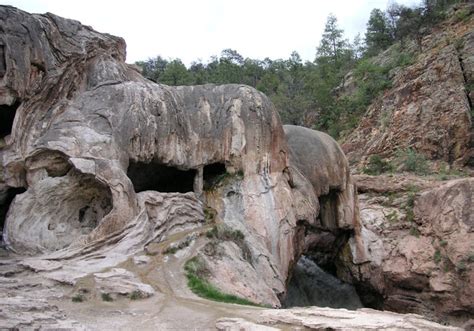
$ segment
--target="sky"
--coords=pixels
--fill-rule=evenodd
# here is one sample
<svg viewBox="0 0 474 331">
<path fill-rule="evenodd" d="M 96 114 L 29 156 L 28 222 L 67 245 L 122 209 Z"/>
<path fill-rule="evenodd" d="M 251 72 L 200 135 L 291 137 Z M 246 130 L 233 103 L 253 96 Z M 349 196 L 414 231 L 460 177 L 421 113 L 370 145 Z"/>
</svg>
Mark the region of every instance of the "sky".
<svg viewBox="0 0 474 331">
<path fill-rule="evenodd" d="M 127 62 L 131 63 L 160 55 L 167 59 L 179 58 L 187 65 L 196 60 L 207 62 L 212 55 L 220 55 L 222 50 L 230 48 L 238 51 L 242 56 L 257 59 L 287 59 L 293 51 L 298 52 L 304 61 L 313 61 L 328 16 L 331 12 L 338 18 L 338 22 L 348 39 L 352 40 L 357 33 L 364 34 L 370 11 L 374 8 L 386 9 L 391 0 L 201 0 L 135 0 L 131 1 L 107 0 L 1 0 L 0 4 L 11 5 L 31 13 L 42 13 L 51 12 L 60 16 L 77 20 L 86 25 L 92 26 L 95 30 L 123 37 L 127 44 Z M 411 6 L 421 2 L 418 0 L 398 0 L 397 3 Z"/>
</svg>

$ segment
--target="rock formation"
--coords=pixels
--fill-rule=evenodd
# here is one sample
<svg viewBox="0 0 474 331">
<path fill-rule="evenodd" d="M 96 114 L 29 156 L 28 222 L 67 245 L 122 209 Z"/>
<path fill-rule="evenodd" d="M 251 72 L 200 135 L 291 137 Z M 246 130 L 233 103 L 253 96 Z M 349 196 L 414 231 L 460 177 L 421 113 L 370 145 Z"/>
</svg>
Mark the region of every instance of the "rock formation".
<svg viewBox="0 0 474 331">
<path fill-rule="evenodd" d="M 456 13 L 451 13 L 451 19 L 436 28 L 422 40 L 413 64 L 395 74 L 392 85 L 386 92 L 371 105 L 356 129 L 344 140 L 343 148 L 352 164 L 364 163 L 368 156 L 376 154 L 385 157 L 392 157 L 398 149 L 412 148 L 433 160 L 440 160 L 458 165 L 473 164 L 474 160 L 472 113 L 472 93 L 474 62 L 473 56 L 474 48 L 474 16 L 470 14 L 467 21 L 458 19 Z M 468 5 L 459 9 L 473 11 L 474 7 Z"/>
<path fill-rule="evenodd" d="M 474 279 L 474 234 L 473 230 L 474 200 L 474 178 L 451 180 L 444 183 L 418 178 L 406 178 L 401 175 L 391 179 L 386 176 L 373 177 L 360 175 L 354 177 L 361 188 L 360 203 L 363 242 L 367 245 L 367 255 L 369 262 L 351 265 L 350 242 L 346 245 L 346 254 L 341 254 L 341 267 L 338 271 L 341 278 L 355 284 L 360 284 L 365 288 L 363 300 L 371 306 L 401 312 L 416 312 L 440 321 L 449 322 L 463 321 L 474 314 L 474 304 L 472 298 Z M 382 196 L 378 191 L 381 186 L 385 188 Z"/>
<path fill-rule="evenodd" d="M 168 316 L 168 320 L 160 321 L 162 328 L 177 326 L 169 322 L 169 312 L 183 314 L 183 323 L 201 313 L 202 301 L 187 288 L 185 270 L 186 261 L 197 259 L 204 279 L 221 291 L 234 294 L 260 304 L 280 307 L 297 261 L 303 254 L 321 267 L 335 270 L 340 277 L 373 294 L 387 297 L 386 307 L 397 300 L 403 305 L 412 288 L 433 312 L 448 314 L 473 312 L 469 297 L 473 289 L 469 260 L 462 256 L 471 248 L 472 209 L 461 202 L 472 195 L 472 181 L 455 183 L 418 199 L 414 209 L 414 218 L 422 238 L 409 238 L 406 248 L 395 243 L 391 256 L 384 255 L 388 244 L 366 219 L 361 220 L 356 189 L 344 154 L 335 141 L 325 134 L 301 127 L 283 126 L 273 105 L 265 95 L 245 85 L 210 85 L 173 87 L 156 84 L 143 78 L 136 67 L 125 63 L 125 42 L 120 38 L 98 32 L 77 22 L 51 14 L 33 15 L 8 6 L 0 6 L 0 224 L 7 251 L 0 249 L 1 298 L 5 320 L 0 320 L 1 328 L 41 327 L 81 329 L 86 316 L 96 312 L 101 296 L 119 301 L 136 297 L 161 305 L 159 313 Z M 450 286 L 438 267 L 423 260 L 430 254 L 430 237 L 441 238 L 446 235 L 458 243 L 442 252 L 453 263 L 465 262 L 463 273 L 449 272 Z M 327 322 L 315 321 L 312 311 L 296 310 L 282 314 L 266 312 L 262 323 L 292 323 L 308 327 L 325 326 Z M 420 319 L 367 311 L 372 316 L 383 315 L 378 326 L 443 327 Z M 442 231 L 431 225 L 431 219 L 443 224 L 433 209 L 436 199 L 458 196 L 453 200 L 463 211 L 453 212 L 447 204 L 440 204 L 440 214 L 452 212 L 449 227 Z M 214 304 L 201 326 L 213 327 L 218 317 L 214 309 L 239 318 L 243 315 Z M 110 317 L 106 309 L 92 322 L 102 326 L 123 326 L 121 316 Z M 328 311 L 328 321 L 338 318 L 356 318 L 352 327 L 362 327 L 356 313 Z M 402 255 L 405 259 L 403 273 L 386 269 Z M 72 300 L 88 302 L 90 310 L 85 312 L 70 306 Z M 430 305 L 441 299 L 449 300 L 445 308 Z M 258 318 L 252 318 L 245 324 L 251 329 Z M 464 162 L 462 157 L 453 152 L 454 161 Z M 418 291 L 429 284 L 434 291 Z M 423 259 L 414 253 L 424 249 Z M 340 323 L 340 330 L 351 326 L 346 323 Z M 363 303 L 375 301 L 364 297 Z M 461 143 L 459 153 L 466 151 Z"/>
<path fill-rule="evenodd" d="M 22 255 L 39 255 L 46 261 L 63 261 L 61 267 L 47 271 L 50 278 L 74 284 L 79 278 L 125 261 L 129 256 L 180 233 L 212 225 L 243 234 L 242 240 L 212 240 L 197 250 L 210 272 L 209 280 L 221 289 L 261 303 L 279 306 L 291 268 L 302 253 L 319 238 L 314 235 L 305 241 L 304 227 L 350 231 L 357 222 L 355 197 L 344 155 L 334 141 L 325 135 L 301 128 L 287 128 L 290 145 L 294 139 L 306 139 L 315 144 L 311 156 L 314 161 L 322 154 L 326 163 L 320 170 L 311 169 L 293 145 L 291 162 L 284 132 L 275 108 L 264 95 L 249 87 L 241 85 L 174 87 L 159 85 L 145 79 L 134 68 L 125 63 L 125 44 L 122 39 L 97 32 L 76 22 L 53 15 L 31 15 L 11 7 L 1 7 L 0 16 L 3 28 L 0 33 L 2 53 L 1 112 L 11 120 L 2 122 L 4 144 L 1 150 L 3 209 L 7 210 L 3 238 L 8 249 Z M 322 202 L 323 216 L 318 220 L 319 198 Z"/>
</svg>

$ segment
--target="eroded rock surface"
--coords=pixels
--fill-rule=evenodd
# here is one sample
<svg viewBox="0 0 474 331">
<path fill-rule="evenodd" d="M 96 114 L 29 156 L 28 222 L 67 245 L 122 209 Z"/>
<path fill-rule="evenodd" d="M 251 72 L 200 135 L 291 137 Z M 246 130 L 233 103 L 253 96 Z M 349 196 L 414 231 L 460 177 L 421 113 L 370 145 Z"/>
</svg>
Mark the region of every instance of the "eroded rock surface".
<svg viewBox="0 0 474 331">
<path fill-rule="evenodd" d="M 472 300 L 474 273 L 474 233 L 472 229 L 474 203 L 473 198 L 474 178 L 467 178 L 447 181 L 443 183 L 419 178 L 403 190 L 397 182 L 402 183 L 407 180 L 402 176 L 392 184 L 383 177 L 373 177 L 370 183 L 376 179 L 380 182 L 375 185 L 367 185 L 366 175 L 361 178 L 364 183 L 364 194 L 360 195 L 361 218 L 363 225 L 362 235 L 370 262 L 344 269 L 339 269 L 342 278 L 357 284 L 365 284 L 365 296 L 362 301 L 371 302 L 373 306 L 401 312 L 416 312 L 440 321 L 464 321 L 474 314 L 474 304 Z M 350 266 L 351 241 L 348 243 L 344 266 Z M 385 184 L 385 195 L 378 195 L 378 187 Z"/>
<path fill-rule="evenodd" d="M 459 165 L 473 164 L 473 149 L 472 140 L 473 130 L 471 114 L 472 104 L 473 61 L 474 27 L 473 8 L 471 4 L 461 9 L 471 12 L 467 20 L 457 20 L 456 15 L 451 15 L 451 19 L 438 27 L 423 39 L 419 55 L 414 59 L 414 63 L 396 74 L 393 80 L 392 88 L 388 90 L 370 106 L 356 130 L 346 138 L 342 146 L 352 164 L 356 164 L 360 162 L 364 163 L 370 155 L 378 154 L 384 157 L 392 157 L 398 149 L 412 148 L 433 160 L 441 160 Z"/>
</svg>

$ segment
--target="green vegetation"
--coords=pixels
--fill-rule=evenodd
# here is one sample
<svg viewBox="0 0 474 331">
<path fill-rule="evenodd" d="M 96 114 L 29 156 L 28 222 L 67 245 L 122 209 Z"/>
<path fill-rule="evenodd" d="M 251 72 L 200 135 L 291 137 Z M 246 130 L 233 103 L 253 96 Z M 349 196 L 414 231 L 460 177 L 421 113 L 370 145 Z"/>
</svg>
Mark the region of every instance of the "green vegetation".
<svg viewBox="0 0 474 331">
<path fill-rule="evenodd" d="M 428 175 L 430 172 L 429 164 L 425 157 L 421 154 L 416 152 L 413 148 L 406 148 L 408 149 L 398 150 L 397 153 L 397 162 L 402 166 L 402 170 L 415 173 L 418 175 Z"/>
<path fill-rule="evenodd" d="M 398 220 L 398 213 L 394 210 L 392 211 L 388 214 L 386 216 L 387 220 L 391 223 L 397 222 Z"/>
<path fill-rule="evenodd" d="M 467 270 L 467 266 L 465 261 L 463 260 L 461 260 L 461 262 L 460 260 L 456 266 L 457 271 L 459 272 L 463 272 Z"/>
<path fill-rule="evenodd" d="M 77 294 L 75 295 L 71 298 L 72 302 L 75 302 L 76 303 L 85 301 L 85 297 L 81 294 Z"/>
<path fill-rule="evenodd" d="M 132 300 L 138 300 L 143 298 L 143 295 L 141 291 L 137 290 L 136 290 L 132 292 L 129 297 L 131 301 Z"/>
<path fill-rule="evenodd" d="M 222 302 L 239 304 L 243 305 L 247 305 L 258 306 L 258 305 L 250 301 L 231 294 L 224 293 L 208 282 L 205 278 L 207 271 L 203 262 L 198 258 L 198 257 L 194 257 L 187 261 L 185 265 L 185 269 L 189 288 L 196 294 L 201 297 L 211 300 Z"/>
<path fill-rule="evenodd" d="M 184 248 L 189 246 L 190 242 L 190 240 L 183 240 L 185 241 L 181 241 L 179 244 L 175 245 L 171 245 L 164 250 L 163 253 L 164 254 L 174 254 L 178 251 Z"/>
<path fill-rule="evenodd" d="M 390 71 L 398 67 L 403 67 L 412 64 L 416 56 L 406 45 L 414 40 L 420 47 L 422 39 L 432 26 L 445 18 L 445 10 L 458 0 L 426 0 L 416 8 L 392 3 L 387 10 L 374 9 L 371 13 L 363 40 L 359 35 L 351 42 L 345 38 L 343 30 L 339 28 L 337 18 L 331 14 L 327 19 L 322 37 L 313 61 L 303 62 L 299 54 L 295 51 L 286 59 L 270 59 L 258 60 L 244 57 L 234 49 L 224 49 L 219 56 L 213 56 L 207 62 L 195 61 L 187 68 L 180 59 L 165 59 L 160 56 L 136 63 L 142 68 L 144 76 L 156 82 L 172 85 L 197 85 L 207 83 L 223 84 L 232 83 L 249 85 L 265 93 L 279 110 L 283 123 L 301 125 L 325 131 L 337 138 L 343 136 L 357 125 L 360 118 L 366 111 L 369 105 L 391 85 Z M 386 51 L 383 57 L 388 57 L 388 61 L 383 61 L 383 65 L 377 64 L 374 57 Z M 468 11 L 457 11 L 458 19 L 462 20 L 469 16 Z M 390 114 L 384 113 L 381 119 L 383 125 L 389 125 Z M 352 72 L 352 78 L 347 74 Z"/>
<path fill-rule="evenodd" d="M 420 235 L 420 231 L 415 227 L 417 226 L 412 226 L 410 229 L 410 235 L 414 236 L 418 238 Z"/>
<path fill-rule="evenodd" d="M 113 300 L 112 296 L 108 293 L 107 293 L 103 292 L 105 293 L 101 293 L 101 297 L 103 301 L 109 302 L 113 301 Z"/>
<path fill-rule="evenodd" d="M 433 257 L 435 263 L 438 264 L 441 262 L 442 258 L 442 257 L 441 253 L 439 249 L 436 249 Z"/>
<path fill-rule="evenodd" d="M 393 171 L 393 165 L 378 155 L 371 155 L 366 166 L 363 170 L 364 174 L 375 175 L 379 175 L 386 172 L 390 172 Z"/>
<path fill-rule="evenodd" d="M 218 239 L 221 240 L 227 240 L 232 241 L 239 242 L 243 241 L 245 237 L 243 233 L 239 230 L 235 230 L 228 227 L 229 226 L 221 225 L 218 226 L 216 225 L 206 232 L 206 236 L 211 239 L 212 238 Z"/>
</svg>

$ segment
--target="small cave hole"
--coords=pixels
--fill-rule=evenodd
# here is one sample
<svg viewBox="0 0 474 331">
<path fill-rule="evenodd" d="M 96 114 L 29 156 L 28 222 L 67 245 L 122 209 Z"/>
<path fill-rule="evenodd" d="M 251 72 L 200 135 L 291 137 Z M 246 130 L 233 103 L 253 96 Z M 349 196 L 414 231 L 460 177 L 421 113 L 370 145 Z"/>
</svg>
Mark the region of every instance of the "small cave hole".
<svg viewBox="0 0 474 331">
<path fill-rule="evenodd" d="M 364 307 L 353 285 L 343 282 L 335 276 L 320 267 L 312 257 L 308 255 L 302 255 L 293 269 L 289 276 L 286 295 L 282 302 L 284 308 L 296 307 L 313 306 L 337 308 L 344 308 L 353 310 Z"/>
<path fill-rule="evenodd" d="M 0 236 L 0 242 L 3 242 L 3 231 L 7 214 L 10 206 L 16 195 L 24 193 L 26 189 L 22 187 L 17 188 L 11 187 L 4 191 L 5 192 L 0 192 L 0 229 L 2 233 Z"/>
<path fill-rule="evenodd" d="M 225 164 L 221 163 L 213 163 L 208 165 L 204 166 L 203 171 L 203 184 L 204 190 L 208 190 L 210 189 L 220 182 L 227 174 Z"/>
<path fill-rule="evenodd" d="M 8 105 L 0 105 L 0 139 L 2 139 L 11 134 L 12 129 L 14 120 L 15 119 L 16 111 L 20 104 L 20 102 L 17 102 L 10 106 Z"/>
<path fill-rule="evenodd" d="M 339 190 L 331 189 L 328 194 L 319 196 L 320 208 L 320 215 L 321 225 L 327 229 L 338 229 L 338 222 L 337 224 L 338 217 L 338 200 Z"/>
<path fill-rule="evenodd" d="M 161 192 L 178 192 L 180 193 L 193 192 L 194 182 L 196 174 L 196 170 L 192 169 L 188 170 L 181 170 L 175 167 L 171 167 L 156 163 L 131 162 L 128 168 L 127 175 L 132 181 L 136 193 L 149 190 Z"/>
<path fill-rule="evenodd" d="M 6 64 L 5 53 L 5 49 L 4 45 L 0 45 L 0 78 L 1 78 L 5 75 L 6 71 Z"/>
</svg>

